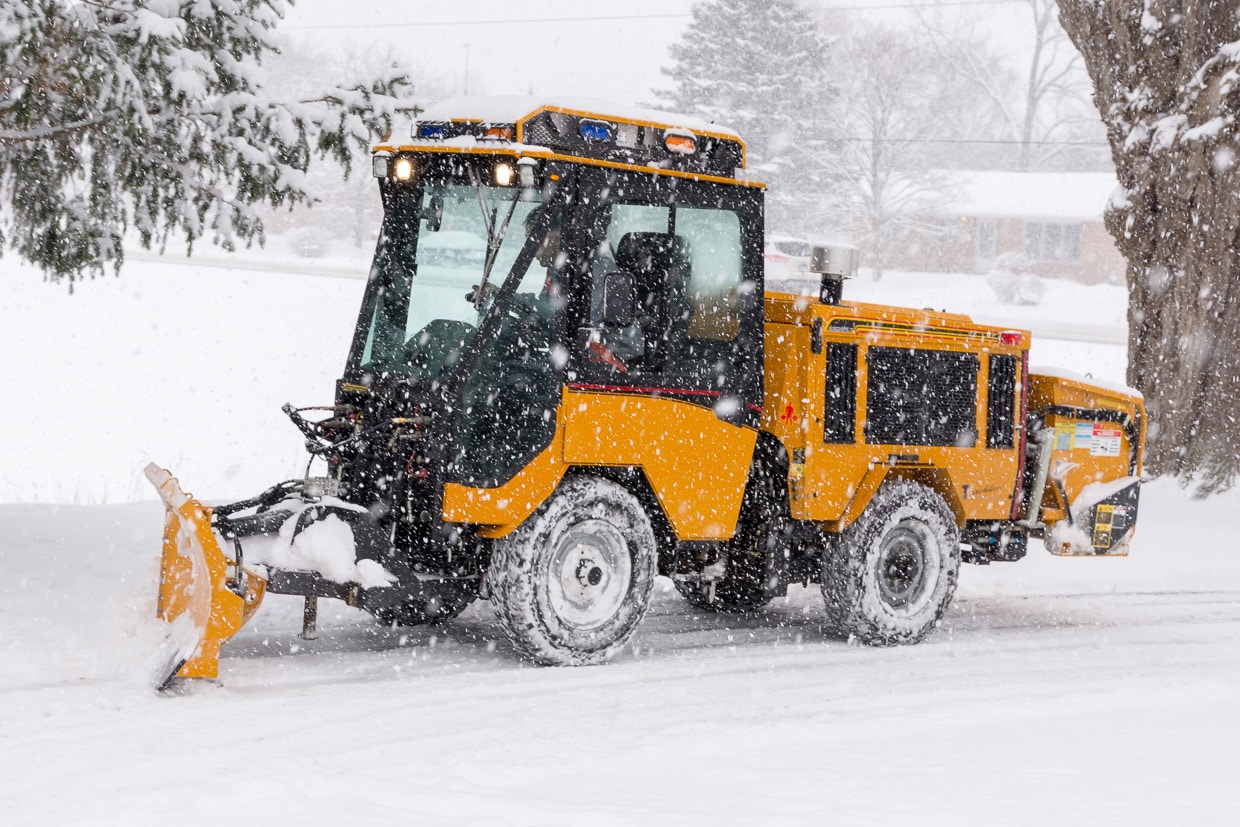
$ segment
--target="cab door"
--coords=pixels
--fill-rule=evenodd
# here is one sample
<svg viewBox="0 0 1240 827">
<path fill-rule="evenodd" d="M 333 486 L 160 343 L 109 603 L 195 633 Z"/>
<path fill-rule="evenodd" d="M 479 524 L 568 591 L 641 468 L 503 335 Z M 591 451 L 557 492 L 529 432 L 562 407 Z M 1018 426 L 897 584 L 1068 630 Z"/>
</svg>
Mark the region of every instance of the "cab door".
<svg viewBox="0 0 1240 827">
<path fill-rule="evenodd" d="M 594 170 L 582 173 L 582 192 L 603 193 L 578 231 L 588 255 L 576 276 L 578 330 L 565 391 L 565 459 L 572 464 L 642 467 L 679 539 L 726 539 L 733 534 L 757 433 L 762 397 L 762 348 L 761 191 L 740 185 L 697 182 L 666 176 Z M 604 310 L 605 298 L 617 298 L 606 282 L 619 279 L 631 311 L 609 319 Z"/>
</svg>

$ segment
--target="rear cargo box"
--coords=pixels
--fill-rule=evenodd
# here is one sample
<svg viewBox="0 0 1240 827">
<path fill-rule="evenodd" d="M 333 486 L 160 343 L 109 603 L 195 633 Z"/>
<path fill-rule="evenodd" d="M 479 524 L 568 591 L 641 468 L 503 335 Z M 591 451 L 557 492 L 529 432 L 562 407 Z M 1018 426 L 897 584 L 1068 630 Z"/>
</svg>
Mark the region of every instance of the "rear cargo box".
<svg viewBox="0 0 1240 827">
<path fill-rule="evenodd" d="M 1052 439 L 1049 466 L 1037 521 L 1046 526 L 1045 542 L 1048 550 L 1057 555 L 1126 556 L 1134 532 L 1138 506 L 1145 417 L 1140 394 L 1130 389 L 1108 385 L 1061 371 L 1036 368 L 1030 373 L 1029 415 L 1030 439 Z"/>
</svg>

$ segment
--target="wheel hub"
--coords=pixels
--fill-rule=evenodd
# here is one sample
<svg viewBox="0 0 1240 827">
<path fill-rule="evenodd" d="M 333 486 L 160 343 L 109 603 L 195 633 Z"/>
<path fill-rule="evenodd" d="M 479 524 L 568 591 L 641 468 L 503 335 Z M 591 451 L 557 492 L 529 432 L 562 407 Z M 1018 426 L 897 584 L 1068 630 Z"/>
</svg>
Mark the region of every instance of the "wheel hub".
<svg viewBox="0 0 1240 827">
<path fill-rule="evenodd" d="M 549 560 L 549 606 L 564 624 L 582 630 L 591 630 L 601 627 L 613 618 L 624 604 L 632 578 L 632 565 L 627 543 L 617 527 L 605 520 L 587 520 L 570 527 L 560 539 Z"/>
<path fill-rule="evenodd" d="M 895 527 L 883 539 L 877 562 L 876 578 L 879 592 L 884 603 L 895 609 L 913 610 L 925 597 L 930 590 L 933 572 L 936 568 L 932 555 L 929 528 L 916 521 L 906 520 Z"/>
</svg>

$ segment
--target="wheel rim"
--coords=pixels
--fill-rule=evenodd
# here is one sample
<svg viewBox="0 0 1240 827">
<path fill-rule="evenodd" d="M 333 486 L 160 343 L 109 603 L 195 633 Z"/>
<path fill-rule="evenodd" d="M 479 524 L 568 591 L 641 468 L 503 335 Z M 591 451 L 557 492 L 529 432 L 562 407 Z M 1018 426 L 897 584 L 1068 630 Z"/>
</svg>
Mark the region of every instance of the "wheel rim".
<svg viewBox="0 0 1240 827">
<path fill-rule="evenodd" d="M 929 600 L 939 568 L 939 561 L 934 549 L 934 537 L 929 527 L 919 521 L 904 520 L 883 537 L 876 563 L 876 579 L 881 599 L 886 605 L 900 613 L 914 613 Z"/>
<path fill-rule="evenodd" d="M 627 543 L 617 527 L 605 520 L 587 520 L 568 528 L 550 557 L 549 574 L 549 595 L 551 608 L 565 625 L 584 631 L 597 630 L 614 618 L 626 601 L 632 577 L 632 563 Z"/>
</svg>

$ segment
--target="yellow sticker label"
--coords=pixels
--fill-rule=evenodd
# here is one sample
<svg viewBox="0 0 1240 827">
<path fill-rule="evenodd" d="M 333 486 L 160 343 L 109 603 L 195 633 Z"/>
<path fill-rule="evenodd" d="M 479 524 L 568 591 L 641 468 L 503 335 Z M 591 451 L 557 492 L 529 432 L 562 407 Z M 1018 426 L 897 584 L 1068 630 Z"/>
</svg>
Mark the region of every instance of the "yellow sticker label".
<svg viewBox="0 0 1240 827">
<path fill-rule="evenodd" d="M 1092 544 L 1096 548 L 1109 549 L 1113 543 L 1112 531 L 1115 506 L 1111 504 L 1099 504 L 1096 508 Z"/>
</svg>

